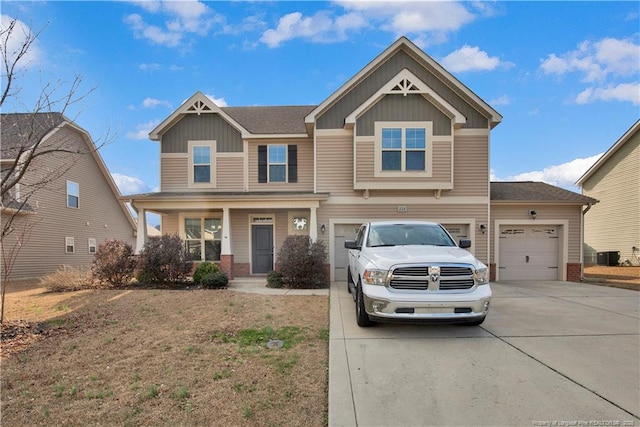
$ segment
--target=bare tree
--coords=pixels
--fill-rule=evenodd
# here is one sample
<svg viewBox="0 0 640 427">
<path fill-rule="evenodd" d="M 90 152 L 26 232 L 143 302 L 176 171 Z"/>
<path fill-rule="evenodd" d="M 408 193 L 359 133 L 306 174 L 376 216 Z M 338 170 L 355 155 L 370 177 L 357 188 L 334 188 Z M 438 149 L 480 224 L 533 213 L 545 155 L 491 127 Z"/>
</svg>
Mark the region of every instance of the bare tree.
<svg viewBox="0 0 640 427">
<path fill-rule="evenodd" d="M 45 134 L 63 123 L 71 122 L 64 115 L 70 108 L 84 99 L 96 89 L 92 88 L 85 92 L 79 91 L 84 80 L 77 74 L 70 83 L 62 80 L 44 83 L 38 97 L 31 107 L 27 107 L 20 96 L 20 90 L 16 83 L 34 45 L 43 30 L 34 32 L 18 19 L 11 18 L 8 22 L 3 21 L 0 28 L 0 52 L 2 56 L 0 108 L 2 112 L 2 130 L 3 140 L 0 149 L 1 176 L 0 181 L 0 195 L 2 218 L 0 249 L 2 253 L 0 323 L 4 321 L 4 307 L 6 287 L 14 264 L 22 247 L 28 243 L 28 238 L 37 220 L 33 214 L 37 208 L 28 203 L 34 194 L 52 187 L 73 165 L 75 156 L 89 153 L 100 148 L 94 144 L 70 145 L 67 141 L 44 138 Z M 53 158 L 62 159 L 55 168 L 48 167 L 45 159 Z M 5 109 L 10 103 L 13 108 L 20 105 L 18 114 L 5 114 Z"/>
</svg>

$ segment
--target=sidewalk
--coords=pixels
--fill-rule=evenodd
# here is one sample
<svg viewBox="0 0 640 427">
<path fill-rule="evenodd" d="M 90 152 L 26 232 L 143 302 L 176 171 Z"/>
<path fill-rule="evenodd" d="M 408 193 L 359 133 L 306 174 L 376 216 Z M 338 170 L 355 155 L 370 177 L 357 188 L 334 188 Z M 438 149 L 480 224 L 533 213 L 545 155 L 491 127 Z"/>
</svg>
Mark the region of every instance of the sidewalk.
<svg viewBox="0 0 640 427">
<path fill-rule="evenodd" d="M 227 289 L 239 292 L 269 295 L 304 295 L 311 296 L 315 295 L 322 296 L 329 296 L 329 288 L 321 289 L 298 289 L 278 288 L 280 289 L 266 287 L 267 282 L 265 277 L 241 277 L 229 281 Z"/>
</svg>

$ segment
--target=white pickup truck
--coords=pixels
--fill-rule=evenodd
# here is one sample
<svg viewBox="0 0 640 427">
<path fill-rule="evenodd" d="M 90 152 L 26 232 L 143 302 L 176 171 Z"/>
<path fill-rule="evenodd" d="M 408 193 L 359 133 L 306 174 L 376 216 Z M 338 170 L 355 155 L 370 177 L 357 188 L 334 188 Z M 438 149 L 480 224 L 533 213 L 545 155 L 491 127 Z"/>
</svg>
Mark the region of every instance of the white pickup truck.
<svg viewBox="0 0 640 427">
<path fill-rule="evenodd" d="M 361 226 L 355 240 L 345 240 L 345 248 L 349 249 L 348 288 L 356 303 L 356 319 L 359 326 L 372 326 L 381 321 L 451 322 L 479 325 L 484 321 L 489 309 L 492 292 L 490 290 L 488 268 L 465 249 L 471 246 L 471 240 L 461 239 L 459 246 L 444 228 L 439 223 L 420 221 L 382 221 L 365 223 Z"/>
</svg>

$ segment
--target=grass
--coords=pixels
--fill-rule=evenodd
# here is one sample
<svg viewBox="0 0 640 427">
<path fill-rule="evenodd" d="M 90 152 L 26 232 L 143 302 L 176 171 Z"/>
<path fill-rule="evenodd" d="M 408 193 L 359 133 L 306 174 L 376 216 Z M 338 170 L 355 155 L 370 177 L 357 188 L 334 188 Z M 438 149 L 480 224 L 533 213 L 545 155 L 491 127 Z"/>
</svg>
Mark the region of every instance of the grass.
<svg viewBox="0 0 640 427">
<path fill-rule="evenodd" d="M 138 290 L 124 294 L 120 291 L 101 289 L 60 294 L 44 293 L 7 293 L 7 302 L 12 318 L 43 322 L 47 333 L 2 359 L 2 394 L 12 398 L 0 400 L 3 425 L 175 425 L 208 426 L 214 418 L 217 425 L 241 425 L 282 426 L 288 425 L 327 426 L 328 298 L 317 296 L 282 296 L 243 294 L 227 290 L 178 291 L 159 289 Z M 268 348 L 269 340 L 282 340 L 282 347 Z M 41 309 L 33 311 L 34 300 Z"/>
</svg>

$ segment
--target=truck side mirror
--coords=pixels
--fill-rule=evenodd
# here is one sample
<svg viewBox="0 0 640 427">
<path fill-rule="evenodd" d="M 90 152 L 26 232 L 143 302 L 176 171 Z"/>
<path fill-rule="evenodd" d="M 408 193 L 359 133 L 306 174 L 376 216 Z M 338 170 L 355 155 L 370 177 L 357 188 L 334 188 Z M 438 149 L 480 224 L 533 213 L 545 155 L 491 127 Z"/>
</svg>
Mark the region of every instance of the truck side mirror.
<svg viewBox="0 0 640 427">
<path fill-rule="evenodd" d="M 347 249 L 354 249 L 359 250 L 361 249 L 357 244 L 356 240 L 345 240 L 344 243 L 344 247 Z"/>
<path fill-rule="evenodd" d="M 459 243 L 459 247 L 464 249 L 469 248 L 471 247 L 472 243 L 470 239 L 460 239 Z"/>
</svg>

